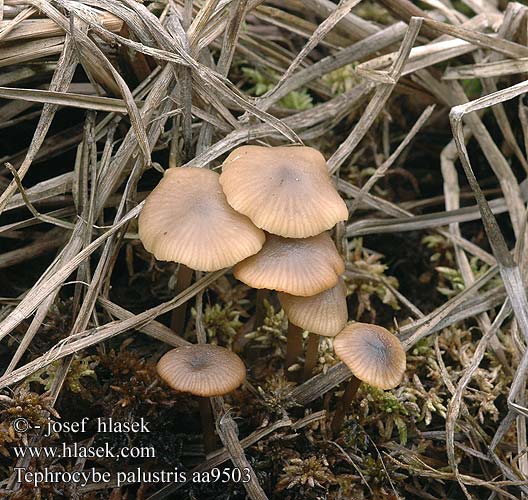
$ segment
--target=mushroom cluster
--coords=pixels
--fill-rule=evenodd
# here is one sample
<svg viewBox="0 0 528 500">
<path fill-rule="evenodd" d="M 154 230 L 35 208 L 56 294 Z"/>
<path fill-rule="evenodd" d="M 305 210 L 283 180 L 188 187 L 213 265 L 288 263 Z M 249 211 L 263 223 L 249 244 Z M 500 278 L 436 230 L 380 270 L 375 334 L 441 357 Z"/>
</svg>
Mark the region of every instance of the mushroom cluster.
<svg viewBox="0 0 528 500">
<path fill-rule="evenodd" d="M 248 217 L 257 227 L 266 231 L 266 241 L 260 251 L 234 266 L 234 277 L 254 288 L 279 291 L 279 300 L 289 319 L 286 367 L 295 364 L 301 352 L 303 330 L 310 331 L 303 377 L 309 378 L 317 360 L 319 336 L 336 336 L 347 322 L 346 291 L 340 276 L 344 271 L 344 264 L 328 232 L 335 224 L 348 218 L 347 207 L 334 186 L 324 158 L 317 150 L 305 146 L 281 147 L 244 146 L 234 150 L 224 162 L 220 179 L 228 204 L 236 211 Z"/>
<path fill-rule="evenodd" d="M 347 208 L 332 182 L 324 157 L 315 149 L 302 146 L 280 147 L 243 146 L 232 151 L 223 164 L 221 175 L 204 168 L 170 168 L 147 199 L 139 218 L 139 236 L 145 248 L 159 260 L 178 262 L 177 294 L 189 286 L 194 271 L 214 271 L 233 266 L 233 274 L 237 279 L 258 290 L 275 290 L 289 320 L 286 362 L 290 377 L 302 353 L 303 333 L 309 331 L 303 378 L 310 377 L 318 358 L 319 336 L 336 337 L 334 345 L 337 354 L 354 373 L 333 422 L 334 431 L 340 428 L 345 410 L 361 381 L 385 389 L 399 384 L 405 368 L 405 354 L 397 338 L 381 327 L 359 323 L 347 324 L 346 288 L 341 277 L 345 270 L 344 263 L 328 232 L 335 224 L 348 218 Z M 201 344 L 169 351 L 158 363 L 158 373 L 172 388 L 199 396 L 207 450 L 213 449 L 214 441 L 208 398 L 232 391 L 245 380 L 245 368 L 241 359 L 226 348 Z M 186 310 L 180 309 L 172 325 L 177 333 L 182 333 Z"/>
</svg>

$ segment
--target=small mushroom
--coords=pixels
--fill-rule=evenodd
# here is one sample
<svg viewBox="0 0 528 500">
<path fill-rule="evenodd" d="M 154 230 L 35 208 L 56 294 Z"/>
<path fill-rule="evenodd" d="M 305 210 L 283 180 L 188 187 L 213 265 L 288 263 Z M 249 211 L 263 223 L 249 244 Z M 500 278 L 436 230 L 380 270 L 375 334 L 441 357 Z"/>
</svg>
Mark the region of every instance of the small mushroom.
<svg viewBox="0 0 528 500">
<path fill-rule="evenodd" d="M 147 198 L 138 220 L 139 236 L 145 248 L 159 260 L 178 262 L 194 270 L 207 271 L 214 271 L 232 266 L 259 251 L 265 240 L 264 232 L 254 226 L 248 218 L 234 211 L 227 203 L 219 182 L 219 174 L 204 168 L 189 168 L 171 168 L 165 171 L 164 177 Z"/>
<path fill-rule="evenodd" d="M 337 355 L 351 370 L 353 376 L 348 384 L 340 404 L 336 411 L 332 425 L 334 432 L 338 432 L 341 428 L 345 412 L 362 381 L 381 389 L 390 389 L 396 387 L 402 380 L 406 366 L 406 357 L 405 352 L 398 338 L 383 327 L 370 324 L 357 322 L 348 324 L 334 339 L 334 349 Z"/>
<path fill-rule="evenodd" d="M 339 275 L 344 272 L 344 264 L 330 236 L 325 232 L 316 236 L 300 239 L 290 239 L 272 235 L 268 235 L 261 251 L 239 263 L 234 268 L 234 276 L 241 281 L 254 288 L 261 289 L 271 289 L 284 292 L 298 296 L 311 296 L 333 287 L 337 284 Z"/>
<path fill-rule="evenodd" d="M 325 160 L 321 153 L 311 147 L 299 146 L 264 147 L 251 145 L 240 147 L 232 151 L 223 164 L 220 181 L 228 202 L 236 211 L 249 217 L 255 225 L 271 233 L 290 238 L 304 238 L 316 235 L 331 228 L 338 222 L 348 219 L 347 207 L 332 182 Z"/>
<path fill-rule="evenodd" d="M 290 322 L 306 330 L 321 336 L 334 337 L 343 330 L 348 318 L 348 314 L 346 300 L 346 288 L 341 278 L 338 278 L 337 284 L 333 287 L 312 296 L 302 297 L 280 292 L 278 294 L 279 301 L 286 313 Z"/>
<path fill-rule="evenodd" d="M 337 355 L 350 369 L 356 377 L 372 386 L 382 389 L 390 389 L 395 387 L 400 383 L 406 368 L 406 358 L 404 349 L 397 337 L 381 326 L 358 322 L 348 324 L 334 340 L 334 349 Z"/>
<path fill-rule="evenodd" d="M 325 336 L 334 337 L 342 330 L 348 320 L 348 313 L 346 299 L 346 288 L 341 278 L 339 278 L 337 285 L 316 295 L 307 297 L 300 297 L 284 293 L 278 293 L 279 300 L 288 317 L 289 325 L 286 361 L 286 369 L 295 362 L 301 352 L 290 352 L 300 348 L 300 342 L 293 337 L 299 333 L 292 325 L 300 328 L 309 332 L 303 378 L 309 378 L 317 361 L 319 345 L 319 336 Z"/>
<path fill-rule="evenodd" d="M 200 396 L 199 401 L 206 453 L 208 453 L 214 449 L 215 437 L 209 398 L 215 396 L 220 396 L 230 393 L 244 382 L 246 375 L 246 368 L 239 356 L 227 349 L 219 346 L 207 344 L 194 344 L 173 349 L 164 354 L 157 364 L 158 375 L 172 388 L 178 391 Z"/>
<path fill-rule="evenodd" d="M 147 198 L 138 220 L 139 236 L 145 248 L 159 260 L 179 262 L 180 266 L 178 272 L 176 294 L 180 293 L 191 284 L 193 270 L 206 271 L 214 271 L 231 266 L 259 251 L 265 240 L 264 232 L 254 226 L 248 218 L 234 211 L 227 203 L 219 182 L 219 174 L 204 168 L 192 168 L 171 168 L 165 171 L 164 177 Z M 171 326 L 176 333 L 181 334 L 185 318 L 186 303 L 173 311 Z"/>
<path fill-rule="evenodd" d="M 199 396 L 206 397 L 225 395 L 231 392 L 241 385 L 245 379 L 246 373 L 245 365 L 238 355 L 227 349 L 216 345 L 204 344 L 194 344 L 188 346 L 184 346 L 168 351 L 159 361 L 157 365 L 157 371 L 160 377 L 175 390 L 186 392 Z"/>
</svg>

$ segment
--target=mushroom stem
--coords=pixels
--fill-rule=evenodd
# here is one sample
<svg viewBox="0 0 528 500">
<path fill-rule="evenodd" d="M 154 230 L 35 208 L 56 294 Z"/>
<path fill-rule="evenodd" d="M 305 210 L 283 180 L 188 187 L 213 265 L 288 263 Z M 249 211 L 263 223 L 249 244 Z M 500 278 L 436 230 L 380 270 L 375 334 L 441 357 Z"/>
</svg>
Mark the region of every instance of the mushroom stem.
<svg viewBox="0 0 528 500">
<path fill-rule="evenodd" d="M 306 380 L 310 378 L 317 362 L 319 351 L 319 336 L 313 333 L 308 333 L 308 342 L 306 350 L 305 362 L 303 374 L 303 380 Z"/>
<path fill-rule="evenodd" d="M 256 296 L 256 301 L 255 318 L 254 329 L 256 329 L 263 324 L 266 313 L 264 305 L 264 301 L 268 298 L 269 291 L 265 289 L 257 289 Z"/>
<path fill-rule="evenodd" d="M 205 455 L 207 455 L 216 449 L 216 439 L 212 413 L 210 401 L 210 398 L 204 397 L 199 397 L 199 406 L 202 429 Z"/>
<path fill-rule="evenodd" d="M 187 301 L 184 304 L 173 310 L 171 318 L 171 328 L 177 335 L 183 336 L 187 306 Z M 180 263 L 177 275 L 177 280 L 175 294 L 177 295 L 181 293 L 189 287 L 191 283 L 193 275 L 193 270 L 190 268 Z"/>
<path fill-rule="evenodd" d="M 287 341 L 287 347 L 285 363 L 285 368 L 288 378 L 291 379 L 296 378 L 294 373 L 288 371 L 289 367 L 293 365 L 298 362 L 298 358 L 300 357 L 302 352 L 303 338 L 303 329 L 289 322 L 288 328 Z"/>
<path fill-rule="evenodd" d="M 332 421 L 331 428 L 334 435 L 337 435 L 341 430 L 346 412 L 350 406 L 351 402 L 355 395 L 362 381 L 353 375 L 349 382 L 348 382 L 341 400 L 338 404 Z"/>
</svg>

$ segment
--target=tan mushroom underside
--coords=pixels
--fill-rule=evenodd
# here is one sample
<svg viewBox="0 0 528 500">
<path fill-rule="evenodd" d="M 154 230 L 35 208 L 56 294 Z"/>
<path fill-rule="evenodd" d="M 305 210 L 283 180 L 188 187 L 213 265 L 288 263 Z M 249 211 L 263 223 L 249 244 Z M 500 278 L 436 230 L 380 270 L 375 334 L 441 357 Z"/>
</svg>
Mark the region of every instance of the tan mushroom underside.
<svg viewBox="0 0 528 500">
<path fill-rule="evenodd" d="M 303 238 L 315 235 L 332 228 L 337 222 L 348 219 L 348 211 L 345 203 L 339 195 L 331 180 L 324 157 L 315 149 L 303 146 L 279 147 L 244 146 L 233 150 L 224 163 L 220 181 L 228 202 L 236 211 L 249 217 L 255 225 L 271 233 L 290 238 Z"/>
<path fill-rule="evenodd" d="M 238 355 L 227 349 L 219 346 L 207 344 L 196 344 L 177 348 L 167 352 L 159 361 L 157 365 L 157 371 L 160 377 L 170 386 L 176 390 L 204 397 L 210 397 L 228 394 L 241 385 L 245 379 L 246 373 L 245 365 Z"/>
<path fill-rule="evenodd" d="M 303 329 L 319 335 L 333 337 L 337 335 L 343 328 L 347 322 L 348 316 L 346 297 L 346 287 L 340 277 L 337 285 L 316 295 L 307 297 L 301 297 L 281 292 L 278 293 L 279 300 L 288 317 L 288 321 Z"/>
<path fill-rule="evenodd" d="M 398 338 L 382 327 L 364 323 L 350 323 L 334 338 L 334 349 L 337 355 L 350 369 L 357 378 L 375 387 L 382 389 L 390 389 L 395 387 L 401 382 L 406 366 L 406 359 L 405 352 Z"/>
<path fill-rule="evenodd" d="M 204 168 L 171 168 L 166 171 L 164 177 L 147 198 L 138 221 L 140 239 L 147 250 L 155 255 L 158 260 L 180 262 L 193 269 L 203 271 L 213 271 L 229 267 L 259 251 L 265 240 L 264 232 L 253 225 L 248 218 L 234 211 L 227 203 L 219 182 L 219 174 Z"/>
<path fill-rule="evenodd" d="M 338 276 L 344 272 L 344 264 L 330 236 L 326 232 L 313 237 L 300 239 L 290 239 L 268 234 L 261 251 L 236 265 L 233 270 L 236 278 L 254 288 L 262 288 L 280 291 L 299 296 L 309 296 L 317 294 L 336 285 L 338 280 Z"/>
</svg>

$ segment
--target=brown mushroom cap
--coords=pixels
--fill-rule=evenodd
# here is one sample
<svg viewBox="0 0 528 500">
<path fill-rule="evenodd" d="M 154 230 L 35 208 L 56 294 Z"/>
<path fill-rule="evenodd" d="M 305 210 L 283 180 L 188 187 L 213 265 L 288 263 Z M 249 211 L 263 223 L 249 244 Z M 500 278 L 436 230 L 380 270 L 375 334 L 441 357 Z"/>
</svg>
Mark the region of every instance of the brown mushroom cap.
<svg viewBox="0 0 528 500">
<path fill-rule="evenodd" d="M 343 328 L 347 322 L 348 316 L 346 297 L 346 288 L 341 278 L 339 278 L 337 285 L 316 295 L 307 297 L 301 297 L 279 292 L 278 296 L 280 303 L 287 315 L 289 321 L 303 329 L 319 335 L 333 337 L 337 335 Z"/>
<path fill-rule="evenodd" d="M 375 387 L 382 389 L 390 389 L 395 387 L 401 382 L 406 366 L 406 359 L 405 352 L 398 338 L 382 327 L 375 325 L 363 323 L 350 323 L 334 338 L 334 349 L 337 355 L 350 369 L 357 378 Z"/>
<path fill-rule="evenodd" d="M 204 397 L 218 396 L 228 394 L 242 384 L 246 376 L 246 368 L 239 356 L 227 349 L 219 346 L 207 344 L 196 344 L 188 346 L 180 347 L 169 351 L 160 359 L 157 365 L 158 375 L 171 387 L 176 390 Z"/>
<path fill-rule="evenodd" d="M 344 264 L 330 236 L 326 232 L 316 236 L 300 239 L 290 239 L 268 234 L 266 240 L 260 252 L 237 264 L 234 268 L 234 276 L 241 281 L 254 288 L 262 288 L 276 290 L 299 296 L 309 296 L 317 294 L 336 285 L 338 280 L 338 276 L 344 272 Z"/>
<path fill-rule="evenodd" d="M 348 211 L 345 203 L 339 195 L 331 180 L 324 157 L 315 149 L 303 146 L 277 147 L 245 146 L 234 149 L 224 162 L 220 181 L 228 202 L 236 211 L 249 217 L 255 225 L 271 233 L 290 238 L 304 238 L 318 234 L 331 228 L 338 222 L 348 218 Z"/>
<path fill-rule="evenodd" d="M 234 211 L 227 203 L 219 182 L 219 174 L 204 168 L 188 168 L 169 168 L 160 182 L 147 198 L 138 220 L 139 236 L 145 248 L 159 260 L 179 262 L 193 269 L 203 271 L 213 271 L 229 267 L 259 251 L 265 240 L 264 232 L 254 226 L 248 218 Z"/>
</svg>

